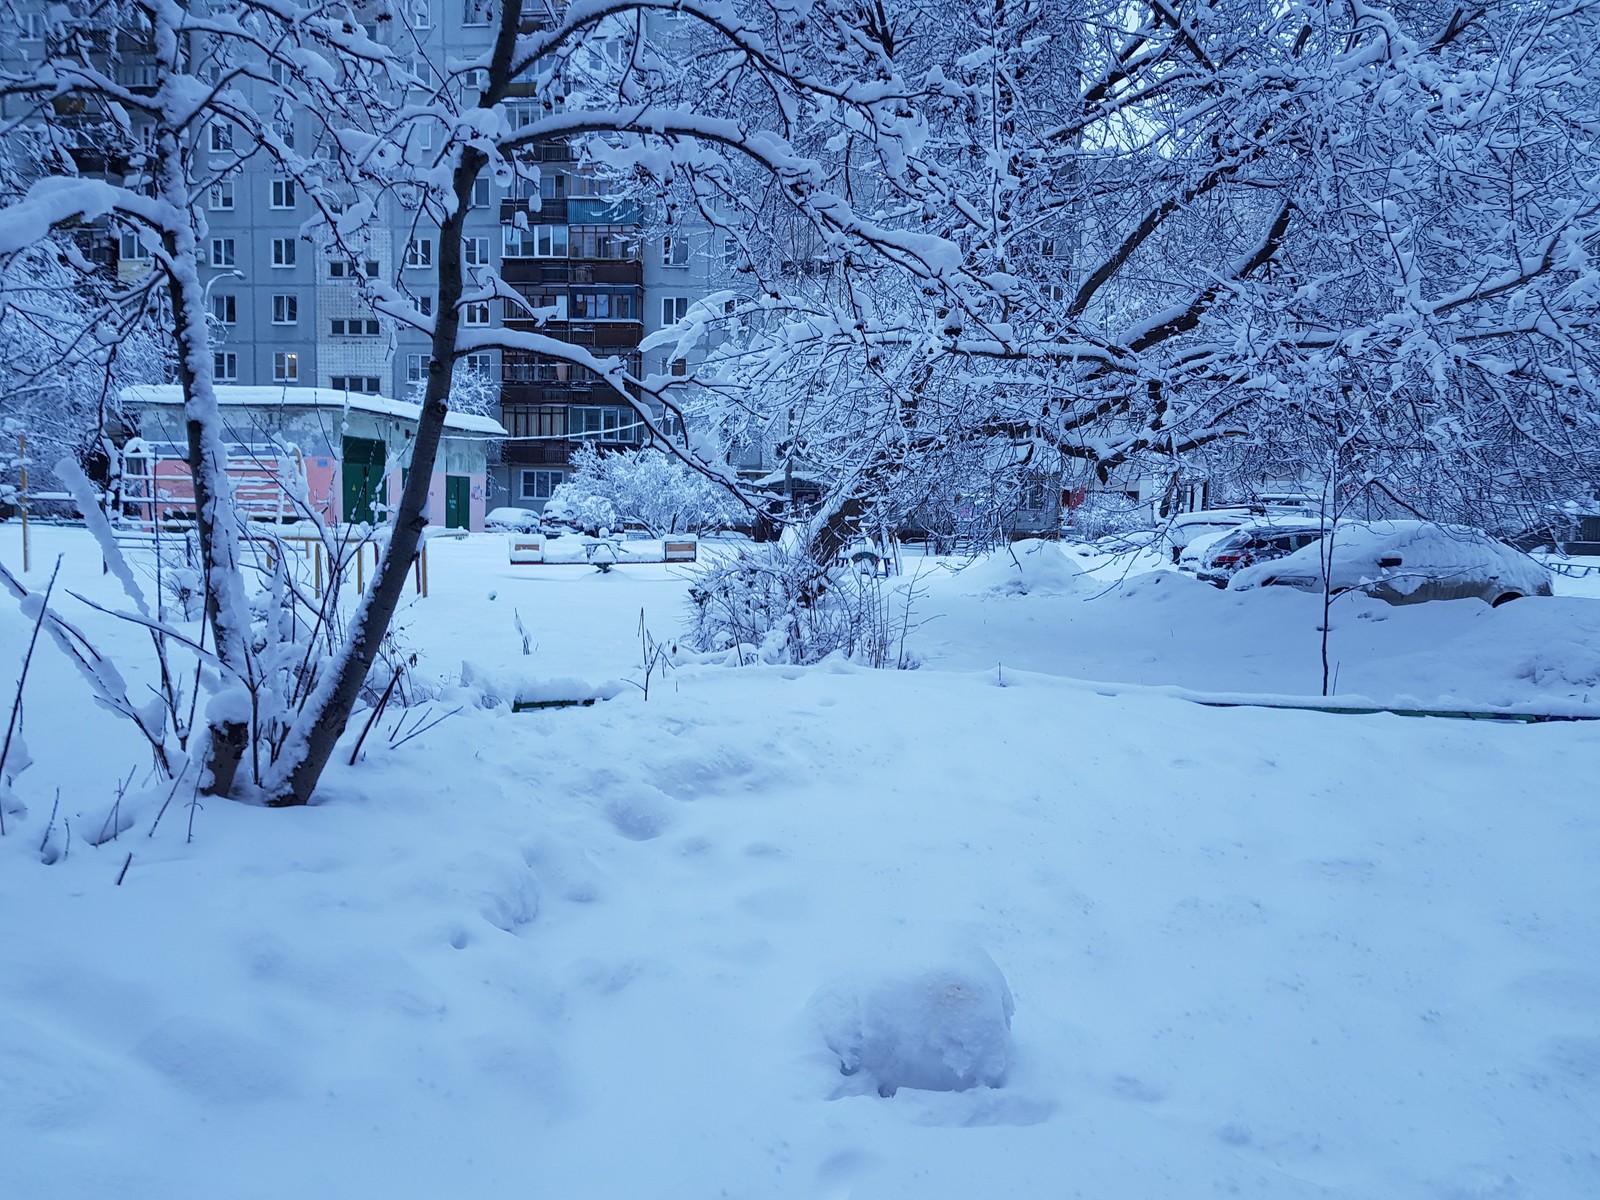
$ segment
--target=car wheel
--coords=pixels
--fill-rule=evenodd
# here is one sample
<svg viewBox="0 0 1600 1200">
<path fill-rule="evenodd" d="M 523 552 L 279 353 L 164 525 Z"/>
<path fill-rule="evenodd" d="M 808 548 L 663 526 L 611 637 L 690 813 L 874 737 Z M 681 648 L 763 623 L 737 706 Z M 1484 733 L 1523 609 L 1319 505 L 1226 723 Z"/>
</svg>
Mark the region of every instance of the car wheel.
<svg viewBox="0 0 1600 1200">
<path fill-rule="evenodd" d="M 1497 608 L 1514 600 L 1522 598 L 1521 593 L 1509 592 L 1499 596 L 1491 602 L 1491 607 Z"/>
</svg>

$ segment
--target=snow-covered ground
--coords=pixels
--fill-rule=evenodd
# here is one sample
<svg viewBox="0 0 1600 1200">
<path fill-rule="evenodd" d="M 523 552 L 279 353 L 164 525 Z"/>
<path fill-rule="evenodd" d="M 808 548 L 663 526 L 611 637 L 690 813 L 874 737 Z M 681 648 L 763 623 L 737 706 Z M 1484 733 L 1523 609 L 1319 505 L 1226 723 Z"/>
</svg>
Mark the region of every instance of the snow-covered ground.
<svg viewBox="0 0 1600 1200">
<path fill-rule="evenodd" d="M 1600 724 L 1525 725 L 1201 706 L 1182 691 L 1313 695 L 1321 687 L 1315 597 L 1221 592 L 1168 571 L 1047 549 L 1015 566 L 1003 555 L 961 571 L 910 558 L 918 671 L 685 665 L 642 683 L 640 626 L 669 641 L 682 618 L 685 569 L 660 565 L 510 567 L 501 536 L 432 542 L 429 596 L 404 610 L 403 636 L 442 689 L 431 711 L 465 710 L 394 749 L 387 717 L 358 765 L 331 768 L 316 807 L 272 812 L 220 801 L 169 811 L 151 836 L 138 747 L 43 645 L 26 692 L 27 768 L 0 855 L 0 1197 L 514 1197 L 1198 1197 L 1576 1200 L 1600 1195 L 1600 818 L 1593 801 Z M 1335 605 L 1332 649 L 1341 697 L 1576 711 L 1600 702 L 1600 580 L 1560 580 L 1554 599 L 1389 608 L 1350 598 Z M 464 661 L 501 691 L 558 677 L 615 694 L 594 707 L 526 712 L 479 708 L 459 682 Z M 105 601 L 116 596 L 84 534 L 36 530 L 34 585 L 64 552 L 63 585 Z M 29 626 L 9 602 L 0 618 L 5 710 Z M 98 847 L 88 844 L 128 773 L 133 828 Z M 57 788 L 74 841 L 50 866 L 39 855 Z M 141 638 L 86 612 L 82 620 L 137 665 Z M 17 567 L 15 524 L 0 526 L 0 560 Z"/>
</svg>

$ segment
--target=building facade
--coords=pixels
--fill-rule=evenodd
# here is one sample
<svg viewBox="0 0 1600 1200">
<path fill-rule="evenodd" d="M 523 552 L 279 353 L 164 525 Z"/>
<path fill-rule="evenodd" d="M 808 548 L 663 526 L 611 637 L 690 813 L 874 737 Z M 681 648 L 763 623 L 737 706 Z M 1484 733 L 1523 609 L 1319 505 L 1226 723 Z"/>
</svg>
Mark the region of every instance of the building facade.
<svg viewBox="0 0 1600 1200">
<path fill-rule="evenodd" d="M 398 282 L 428 313 L 439 232 L 424 216 L 386 197 L 357 241 L 332 254 L 312 237 L 321 213 L 299 183 L 220 118 L 205 127 L 192 154 L 200 189 L 202 279 L 211 331 L 214 375 L 218 385 L 297 387 L 410 399 L 426 376 L 430 348 L 424 335 L 378 314 L 361 296 L 362 276 Z M 646 362 L 638 347 L 648 334 L 679 319 L 710 285 L 711 235 L 651 231 L 641 206 L 618 195 L 604 174 L 584 165 L 570 142 L 555 139 L 532 146 L 520 177 L 504 188 L 485 175 L 473 194 L 463 249 L 468 269 L 494 270 L 521 297 L 468 304 L 463 326 L 535 331 L 582 347 L 600 359 L 618 357 L 630 372 L 683 376 L 688 362 Z M 489 503 L 541 507 L 565 476 L 573 450 L 584 440 L 619 450 L 647 444 L 649 428 L 607 382 L 583 368 L 519 351 L 491 350 L 465 356 L 457 365 L 457 379 L 508 432 L 487 481 Z M 393 19 L 366 27 L 369 37 L 408 50 L 404 61 L 419 84 L 437 85 L 446 66 L 479 57 L 491 42 L 490 7 L 462 0 L 406 0 Z M 265 86 L 235 79 L 287 146 L 307 156 L 317 153 L 318 122 Z M 153 92 L 158 82 L 147 38 L 109 30 L 101 39 L 105 67 L 119 83 Z M 148 270 L 150 251 L 137 236 L 84 230 L 85 246 L 124 279 Z M 96 152 L 95 115 L 86 113 L 80 170 L 120 180 L 127 164 Z M 513 127 L 540 114 L 532 82 L 515 84 L 506 105 Z M 44 57 L 50 50 L 48 26 L 37 15 L 24 22 L 19 58 Z M 444 134 L 441 122 L 414 121 L 407 153 L 425 156 Z M 465 70 L 445 81 L 471 104 L 475 73 Z"/>
</svg>

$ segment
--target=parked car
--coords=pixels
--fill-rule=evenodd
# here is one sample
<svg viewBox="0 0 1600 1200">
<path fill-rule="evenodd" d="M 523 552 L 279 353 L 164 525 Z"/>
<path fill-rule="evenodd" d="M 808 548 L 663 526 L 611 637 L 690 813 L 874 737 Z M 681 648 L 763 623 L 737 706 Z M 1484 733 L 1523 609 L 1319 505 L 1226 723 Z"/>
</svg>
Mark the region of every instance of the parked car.
<svg viewBox="0 0 1600 1200">
<path fill-rule="evenodd" d="M 498 507 L 487 513 L 485 519 L 485 529 L 492 531 L 527 533 L 538 531 L 540 524 L 540 515 L 536 511 L 515 507 Z"/>
<path fill-rule="evenodd" d="M 1286 521 L 1301 523 L 1315 519 L 1315 509 L 1298 503 L 1257 502 L 1249 504 L 1182 513 L 1170 519 L 1162 530 L 1162 537 L 1171 548 L 1173 562 L 1182 566 L 1188 548 L 1203 536 L 1225 533 L 1253 523 L 1271 523 Z"/>
<path fill-rule="evenodd" d="M 1335 593 L 1356 589 L 1394 605 L 1474 597 L 1495 606 L 1529 595 L 1551 595 L 1549 571 L 1527 555 L 1486 532 L 1468 527 L 1416 521 L 1341 522 L 1334 532 L 1327 581 Z M 1239 569 L 1229 584 L 1233 590 L 1279 585 L 1319 593 L 1324 588 L 1324 541 L 1320 539 L 1285 557 Z"/>
<path fill-rule="evenodd" d="M 1201 537 L 1229 532 L 1249 522 L 1255 514 L 1247 506 L 1232 508 L 1202 510 L 1179 514 L 1168 521 L 1162 535 L 1171 550 L 1172 561 L 1181 565 L 1184 551 Z"/>
<path fill-rule="evenodd" d="M 1235 573 L 1246 567 L 1283 558 L 1322 539 L 1328 527 L 1320 522 L 1251 522 L 1210 540 L 1195 565 L 1196 577 L 1219 588 L 1226 588 Z"/>
</svg>

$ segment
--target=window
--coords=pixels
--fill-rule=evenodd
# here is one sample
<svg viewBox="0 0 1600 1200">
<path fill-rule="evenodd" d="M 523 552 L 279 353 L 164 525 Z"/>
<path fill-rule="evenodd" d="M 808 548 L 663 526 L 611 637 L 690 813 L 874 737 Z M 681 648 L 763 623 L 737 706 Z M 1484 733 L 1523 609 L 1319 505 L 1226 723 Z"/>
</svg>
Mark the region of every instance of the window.
<svg viewBox="0 0 1600 1200">
<path fill-rule="evenodd" d="M 409 240 L 406 247 L 404 265 L 408 268 L 423 268 L 432 266 L 432 238 L 422 238 Z"/>
<path fill-rule="evenodd" d="M 275 382 L 297 382 L 299 377 L 298 353 L 280 351 L 274 353 L 273 377 Z"/>
<path fill-rule="evenodd" d="M 292 267 L 296 264 L 297 248 L 295 238 L 273 238 L 272 243 L 272 267 Z"/>
<path fill-rule="evenodd" d="M 548 499 L 552 496 L 554 491 L 563 481 L 563 472 L 548 470 L 522 470 L 521 475 L 521 498 L 525 500 Z"/>
<path fill-rule="evenodd" d="M 689 259 L 689 248 L 687 240 L 681 236 L 669 236 L 663 238 L 662 249 L 662 265 L 666 267 L 684 267 L 688 265 Z"/>
<path fill-rule="evenodd" d="M 463 25 L 482 25 L 492 23 L 494 16 L 494 6 L 491 0 L 463 0 Z"/>
<path fill-rule="evenodd" d="M 364 272 L 367 277 L 377 277 L 379 270 L 379 263 L 375 260 L 367 260 L 362 264 L 338 260 L 329 262 L 329 277 L 333 279 L 354 279 Z"/>
<path fill-rule="evenodd" d="M 463 322 L 469 326 L 485 326 L 490 324 L 490 306 L 488 302 L 471 302 L 463 305 Z"/>
<path fill-rule="evenodd" d="M 133 261 L 140 261 L 147 260 L 151 257 L 150 252 L 137 234 L 133 233 L 123 233 L 120 238 L 119 255 L 122 260 Z"/>
<path fill-rule="evenodd" d="M 229 325 L 237 324 L 237 296 L 230 294 L 220 294 L 211 296 L 210 306 L 212 319 L 216 324 Z"/>
<path fill-rule="evenodd" d="M 739 264 L 740 250 L 738 240 L 732 237 L 726 237 L 722 244 L 722 264 L 725 269 L 735 269 Z"/>
<path fill-rule="evenodd" d="M 1040 245 L 1040 253 L 1042 258 L 1051 259 L 1057 257 L 1057 243 L 1055 239 L 1044 239 Z"/>
<path fill-rule="evenodd" d="M 22 15 L 21 41 L 39 41 L 43 39 L 44 33 L 44 17 L 42 13 L 26 13 Z"/>
<path fill-rule="evenodd" d="M 287 85 L 291 76 L 291 72 L 287 63 L 280 59 L 274 58 L 268 63 L 268 71 L 269 77 L 273 83 L 282 86 Z"/>
<path fill-rule="evenodd" d="M 232 382 L 238 380 L 238 355 L 233 352 L 218 352 L 214 354 L 213 371 L 214 379 L 218 382 Z"/>
<path fill-rule="evenodd" d="M 374 394 L 379 393 L 381 381 L 379 377 L 359 376 L 332 376 L 330 382 L 333 389 L 343 391 L 367 394 Z"/>
<path fill-rule="evenodd" d="M 558 293 L 543 293 L 520 289 L 522 300 L 506 299 L 503 303 L 503 316 L 512 320 L 568 321 L 568 297 L 565 291 Z"/>
<path fill-rule="evenodd" d="M 685 318 L 689 304 L 689 297 L 662 297 L 662 326 L 672 325 Z"/>
<path fill-rule="evenodd" d="M 378 319 L 331 319 L 330 326 L 332 336 L 361 336 L 376 337 L 381 335 L 381 326 Z"/>
<path fill-rule="evenodd" d="M 274 209 L 294 209 L 296 201 L 296 191 L 294 179 L 279 179 L 271 180 L 270 191 L 270 207 Z"/>
<path fill-rule="evenodd" d="M 419 295 L 415 298 L 418 310 L 420 314 L 426 317 L 431 317 L 433 313 L 433 296 L 430 294 Z"/>
<path fill-rule="evenodd" d="M 431 5 L 425 0 L 414 0 L 407 9 L 411 28 L 415 30 L 426 30 L 432 27 Z"/>
<path fill-rule="evenodd" d="M 460 361 L 461 368 L 466 371 L 487 377 L 493 377 L 494 366 L 493 355 L 487 352 L 480 352 L 463 356 Z"/>
<path fill-rule="evenodd" d="M 463 262 L 469 266 L 490 266 L 489 238 L 485 237 L 468 237 L 463 239 Z"/>
<path fill-rule="evenodd" d="M 491 184 L 488 176 L 480 176 L 473 181 L 469 199 L 469 208 L 484 208 L 489 206 L 491 199 Z"/>
<path fill-rule="evenodd" d="M 286 116 L 279 116 L 272 121 L 272 128 L 274 132 L 286 148 L 293 148 L 295 144 L 295 132 L 293 118 Z"/>
<path fill-rule="evenodd" d="M 210 265 L 214 267 L 232 267 L 236 265 L 235 238 L 212 238 L 211 247 Z"/>
<path fill-rule="evenodd" d="M 521 230 L 510 225 L 503 227 L 503 255 L 507 258 L 554 257 L 565 258 L 568 254 L 568 227 L 564 225 L 543 225 Z"/>
<path fill-rule="evenodd" d="M 418 53 L 408 57 L 403 61 L 408 73 L 413 77 L 414 81 L 411 86 L 418 87 L 431 90 L 435 85 L 435 74 L 431 63 L 425 54 Z"/>
<path fill-rule="evenodd" d="M 408 354 L 406 360 L 406 379 L 408 384 L 414 384 L 424 382 L 427 377 L 427 368 L 431 357 L 426 354 Z"/>
<path fill-rule="evenodd" d="M 298 299 L 296 295 L 290 294 L 274 294 L 272 298 L 272 323 L 279 325 L 292 325 L 297 323 L 298 317 Z"/>
<path fill-rule="evenodd" d="M 1055 303 L 1060 303 L 1065 301 L 1067 297 L 1067 291 L 1064 285 L 1058 284 L 1050 284 L 1043 287 L 1043 294 L 1048 301 Z"/>
<path fill-rule="evenodd" d="M 633 289 L 619 289 L 615 291 L 584 291 L 574 292 L 570 294 L 571 316 L 573 320 L 606 320 L 637 321 L 641 319 L 639 298 Z"/>
<path fill-rule="evenodd" d="M 687 360 L 681 357 L 663 356 L 659 361 L 659 374 L 682 377 L 687 376 Z"/>
<path fill-rule="evenodd" d="M 501 411 L 501 423 L 513 437 L 566 438 L 566 407 L 557 405 L 513 405 L 505 405 Z"/>
<path fill-rule="evenodd" d="M 208 193 L 208 208 L 214 211 L 226 211 L 235 209 L 235 186 L 233 180 L 222 180 L 211 186 Z"/>
<path fill-rule="evenodd" d="M 228 122 L 217 121 L 210 124 L 208 128 L 209 148 L 212 153 L 222 153 L 231 152 L 233 148 L 233 127 Z"/>
<path fill-rule="evenodd" d="M 639 261 L 639 244 L 636 227 L 621 225 L 572 226 L 570 237 L 570 257 L 616 261 Z"/>
<path fill-rule="evenodd" d="M 569 410 L 569 436 L 573 438 L 585 438 L 607 442 L 621 442 L 635 440 L 635 415 L 631 409 L 595 406 L 572 406 Z"/>
</svg>

